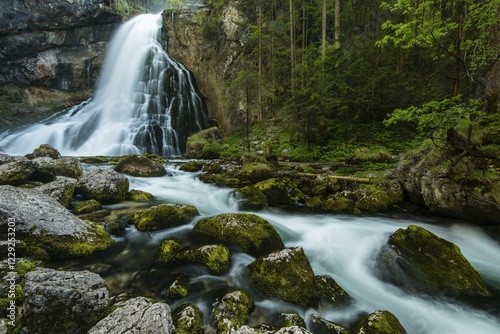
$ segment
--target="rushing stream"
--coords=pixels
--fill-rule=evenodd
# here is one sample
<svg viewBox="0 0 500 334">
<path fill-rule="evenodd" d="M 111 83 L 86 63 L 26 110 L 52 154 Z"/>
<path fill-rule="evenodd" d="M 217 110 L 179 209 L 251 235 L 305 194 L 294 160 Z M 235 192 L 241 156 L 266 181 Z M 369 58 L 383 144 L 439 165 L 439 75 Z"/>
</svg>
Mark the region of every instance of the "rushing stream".
<svg viewBox="0 0 500 334">
<path fill-rule="evenodd" d="M 408 216 L 378 216 L 374 217 L 346 215 L 291 213 L 275 209 L 256 213 L 270 222 L 278 231 L 287 246 L 303 246 L 316 274 L 330 275 L 348 292 L 354 301 L 346 307 L 328 310 L 304 310 L 285 303 L 268 300 L 249 288 L 243 269 L 254 258 L 240 252 L 233 252 L 231 269 L 226 276 L 213 276 L 200 266 L 183 266 L 167 269 L 158 268 L 153 263 L 157 246 L 165 239 L 174 239 L 184 244 L 196 245 L 201 240 L 194 240 L 190 235 L 193 226 L 200 217 L 188 225 L 151 233 L 140 232 L 131 226 L 123 237 L 116 237 L 116 243 L 110 250 L 82 260 L 63 264 L 64 269 L 90 269 L 98 272 L 106 279 L 108 286 L 113 293 L 130 292 L 163 299 L 162 293 L 183 270 L 195 279 L 190 283 L 198 289 L 185 299 L 171 304 L 173 308 L 186 301 L 196 303 L 203 312 L 206 324 L 210 322 L 211 306 L 219 292 L 229 287 L 241 287 L 253 292 L 257 307 L 252 319 L 254 325 L 272 320 L 271 316 L 276 313 L 296 311 L 307 320 L 312 313 L 319 313 L 327 319 L 347 325 L 362 312 L 370 313 L 376 310 L 388 310 L 395 314 L 409 333 L 498 333 L 500 326 L 500 304 L 498 300 L 500 288 L 500 244 L 480 229 L 455 221 L 447 221 L 424 217 Z M 460 246 L 464 255 L 481 274 L 490 289 L 496 293 L 494 298 L 475 307 L 467 303 L 426 296 L 408 295 L 397 288 L 381 281 L 374 275 L 374 257 L 393 232 L 410 224 L 417 224 Z M 157 202 L 191 204 L 196 206 L 203 217 L 235 211 L 237 206 L 231 189 L 217 187 L 203 183 L 197 179 L 197 173 L 187 173 L 178 170 L 178 162 L 166 166 L 171 176 L 155 178 L 144 178 L 130 177 L 131 187 L 153 193 Z M 107 206 L 109 213 L 105 220 L 115 219 L 131 211 L 130 202 Z"/>
</svg>

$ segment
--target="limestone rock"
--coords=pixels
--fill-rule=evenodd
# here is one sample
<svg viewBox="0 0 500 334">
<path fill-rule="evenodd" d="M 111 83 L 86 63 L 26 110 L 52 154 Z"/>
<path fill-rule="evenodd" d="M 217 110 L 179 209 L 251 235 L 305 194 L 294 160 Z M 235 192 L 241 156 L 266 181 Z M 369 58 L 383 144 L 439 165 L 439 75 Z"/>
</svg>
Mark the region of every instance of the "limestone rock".
<svg viewBox="0 0 500 334">
<path fill-rule="evenodd" d="M 180 262 L 194 263 L 202 265 L 208 268 L 210 272 L 217 275 L 221 275 L 225 273 L 229 270 L 230 266 L 230 254 L 229 250 L 226 246 L 222 245 L 207 245 L 198 248 L 186 250 L 179 252 L 176 256 L 176 260 Z"/>
<path fill-rule="evenodd" d="M 175 329 L 169 305 L 159 302 L 154 303 L 144 297 L 138 297 L 113 305 L 116 309 L 110 314 L 99 322 L 87 332 L 90 334 L 140 334 L 144 333 L 157 334 L 175 334 Z"/>
<path fill-rule="evenodd" d="M 197 234 L 201 235 L 222 243 L 238 246 L 246 252 L 254 256 L 261 256 L 283 248 L 283 243 L 279 235 L 270 223 L 262 218 L 253 214 L 235 213 L 226 213 L 202 219 L 195 225 L 194 230 Z"/>
<path fill-rule="evenodd" d="M 39 157 L 32 160 L 35 165 L 34 179 L 44 182 L 51 181 L 57 176 L 63 176 L 72 178 L 77 179 L 83 174 L 83 170 L 80 162 L 78 158 L 73 157 L 69 157 L 57 159 L 53 159 L 49 157 Z"/>
<path fill-rule="evenodd" d="M 29 333 L 81 333 L 85 333 L 91 328 L 107 309 L 109 302 L 108 290 L 103 279 L 98 275 L 87 271 L 67 272 L 44 268 L 37 268 L 26 274 L 23 288 L 26 296 L 23 306 L 21 317 L 22 324 Z"/>
<path fill-rule="evenodd" d="M 240 210 L 248 210 L 255 211 L 267 209 L 269 205 L 267 197 L 258 188 L 251 186 L 245 186 L 247 187 L 240 188 L 235 191 L 235 195 L 238 199 L 238 206 Z"/>
<path fill-rule="evenodd" d="M 87 255 L 99 250 L 107 248 L 112 242 L 109 234 L 105 232 L 103 228 L 95 224 L 81 220 L 72 214 L 53 198 L 44 194 L 28 190 L 21 189 L 10 186 L 0 186 L 0 225 L 6 225 L 9 218 L 15 220 L 16 226 L 17 238 L 22 241 L 27 255 L 37 258 L 63 258 Z"/>
<path fill-rule="evenodd" d="M 363 318 L 358 324 L 355 330 L 351 333 L 358 334 L 406 334 L 406 330 L 404 328 L 393 314 L 388 311 L 377 310 Z"/>
<path fill-rule="evenodd" d="M 126 177 L 114 171 L 106 169 L 94 168 L 80 177 L 77 184 L 76 191 L 77 193 L 82 195 L 85 199 L 94 199 L 104 204 L 121 202 L 126 199 L 129 188 L 129 182 Z"/>
<path fill-rule="evenodd" d="M 195 216 L 199 215 L 198 211 L 193 205 L 173 204 L 163 204 L 149 208 L 137 211 L 127 216 L 127 222 L 133 224 L 141 231 L 154 231 L 177 226 L 189 223 Z"/>
<path fill-rule="evenodd" d="M 17 186 L 29 182 L 30 178 L 34 172 L 35 168 L 34 164 L 30 161 L 24 158 L 24 159 L 11 160 L 11 161 L 0 165 L 0 185 L 12 185 Z"/>
<path fill-rule="evenodd" d="M 66 177 L 62 176 L 58 176 L 55 180 L 49 183 L 34 188 L 34 190 L 45 194 L 50 196 L 54 198 L 66 208 L 70 205 L 70 201 L 73 196 L 77 181 L 76 179 Z"/>
<path fill-rule="evenodd" d="M 155 177 L 162 176 L 166 175 L 166 171 L 164 167 L 161 163 L 152 160 L 145 156 L 134 155 L 130 155 L 121 158 L 118 164 L 115 168 L 115 171 L 120 173 L 127 174 L 132 176 L 149 177 Z"/>
<path fill-rule="evenodd" d="M 97 201 L 93 199 L 89 200 L 77 203 L 74 208 L 74 213 L 78 215 L 81 214 L 91 213 L 99 210 L 102 209 L 102 204 Z"/>
<path fill-rule="evenodd" d="M 205 329 L 203 323 L 200 310 L 195 304 L 183 304 L 176 309 L 173 314 L 173 320 L 176 330 L 175 334 L 201 334 L 205 333 Z"/>
<path fill-rule="evenodd" d="M 469 296 L 489 296 L 490 292 L 486 288 L 479 274 L 462 254 L 458 246 L 441 238 L 421 227 L 411 224 L 407 229 L 400 229 L 390 236 L 387 245 L 379 255 L 377 261 L 380 275 L 382 279 L 396 285 L 409 292 L 420 292 L 436 295 Z"/>
<path fill-rule="evenodd" d="M 242 290 L 235 290 L 227 293 L 220 299 L 219 299 L 214 303 L 214 307 L 212 313 L 213 322 L 218 334 L 229 334 L 237 328 L 245 324 L 249 318 L 250 314 L 254 307 L 254 303 L 252 297 L 246 292 Z"/>
<path fill-rule="evenodd" d="M 153 200 L 154 196 L 150 193 L 144 191 L 133 189 L 132 189 L 128 192 L 127 196 L 127 200 L 139 202 L 149 202 Z"/>
<path fill-rule="evenodd" d="M 303 318 L 297 313 L 281 313 L 278 317 L 278 325 L 281 327 L 299 326 L 300 327 L 306 328 L 306 324 Z"/>
<path fill-rule="evenodd" d="M 313 314 L 310 319 L 311 326 L 311 330 L 316 334 L 348 334 L 350 333 L 348 329 L 333 322 L 327 320 L 322 317 L 318 314 Z"/>
<path fill-rule="evenodd" d="M 32 159 L 40 157 L 49 157 L 53 159 L 58 159 L 62 158 L 62 157 L 58 150 L 54 148 L 48 144 L 42 144 L 31 153 L 26 155 L 27 159 Z"/>
</svg>

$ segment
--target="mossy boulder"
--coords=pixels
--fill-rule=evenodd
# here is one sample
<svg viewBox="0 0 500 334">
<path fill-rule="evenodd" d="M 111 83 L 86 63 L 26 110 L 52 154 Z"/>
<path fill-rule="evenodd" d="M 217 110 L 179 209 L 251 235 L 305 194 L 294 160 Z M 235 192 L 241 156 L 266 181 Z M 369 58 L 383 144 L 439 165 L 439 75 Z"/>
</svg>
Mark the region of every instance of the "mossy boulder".
<svg viewBox="0 0 500 334">
<path fill-rule="evenodd" d="M 216 159 L 220 157 L 220 150 L 213 150 L 209 147 L 217 147 L 223 144 L 223 136 L 220 130 L 216 127 L 212 127 L 201 131 L 187 138 L 186 145 L 186 152 L 184 155 L 189 158 L 200 159 Z"/>
<path fill-rule="evenodd" d="M 330 308 L 344 304 L 350 301 L 350 298 L 347 292 L 341 287 L 337 283 L 332 277 L 325 275 L 319 276 L 314 276 L 314 288 L 316 293 L 316 297 L 317 302 L 322 309 Z"/>
<path fill-rule="evenodd" d="M 318 314 L 313 314 L 310 318 L 310 329 L 316 334 L 350 334 L 349 329 L 335 323 L 327 320 Z M 395 332 L 392 334 L 400 334 Z"/>
<path fill-rule="evenodd" d="M 389 188 L 382 184 L 373 185 L 362 185 L 354 192 L 355 202 L 355 207 L 362 212 L 385 212 L 392 208 L 399 203 L 404 202 L 402 189 L 398 197 L 395 192 L 393 183 Z"/>
<path fill-rule="evenodd" d="M 48 144 L 41 144 L 38 148 L 34 149 L 32 153 L 25 155 L 28 159 L 32 159 L 40 157 L 48 157 L 54 159 L 59 159 L 62 157 L 59 151 Z"/>
<path fill-rule="evenodd" d="M 273 173 L 275 168 L 269 164 L 260 162 L 253 163 L 246 163 L 242 166 L 240 174 L 240 178 L 244 181 L 248 181 L 252 183 L 256 183 L 270 178 Z"/>
<path fill-rule="evenodd" d="M 57 176 L 55 180 L 46 184 L 33 188 L 34 190 L 45 194 L 50 196 L 54 198 L 65 207 L 69 207 L 70 201 L 74 194 L 75 189 L 77 181 L 76 179 L 66 177 L 62 176 Z"/>
<path fill-rule="evenodd" d="M 202 170 L 205 163 L 204 161 L 198 161 L 192 160 L 194 161 L 188 161 L 182 164 L 179 168 L 181 170 L 187 172 L 197 172 Z"/>
<path fill-rule="evenodd" d="M 306 324 L 303 318 L 297 313 L 283 313 L 279 314 L 276 322 L 279 327 L 284 327 L 297 326 L 305 328 Z"/>
<path fill-rule="evenodd" d="M 175 309 L 173 313 L 173 322 L 176 329 L 176 334 L 204 334 L 205 330 L 200 310 L 195 304 L 183 304 Z"/>
<path fill-rule="evenodd" d="M 49 258 L 60 259 L 88 255 L 111 246 L 112 240 L 108 233 L 100 226 L 91 222 L 81 220 L 72 214 L 53 198 L 41 193 L 8 186 L 0 186 L 0 225 L 7 224 L 8 218 L 16 220 L 16 231 L 18 240 L 20 240 L 19 249 L 32 258 L 45 260 Z"/>
<path fill-rule="evenodd" d="M 267 209 L 269 205 L 267 197 L 258 188 L 251 186 L 247 186 L 242 188 L 237 189 L 234 193 L 238 201 L 238 206 L 239 210 L 246 210 L 255 211 Z"/>
<path fill-rule="evenodd" d="M 73 212 L 78 215 L 81 214 L 91 213 L 99 210 L 103 208 L 102 207 L 101 203 L 95 200 L 91 199 L 86 201 L 76 203 L 74 207 Z"/>
<path fill-rule="evenodd" d="M 121 173 L 133 176 L 148 177 L 157 177 L 166 175 L 166 170 L 162 163 L 152 160 L 145 156 L 135 155 L 131 155 L 122 157 L 116 166 L 114 171 Z"/>
<path fill-rule="evenodd" d="M 194 230 L 197 234 L 225 244 L 234 245 L 239 247 L 244 251 L 254 256 L 258 257 L 283 248 L 283 243 L 279 235 L 271 224 L 262 218 L 253 214 L 237 213 L 226 213 L 202 219 L 195 225 Z"/>
<path fill-rule="evenodd" d="M 252 298 L 248 293 L 243 290 L 238 289 L 227 293 L 221 298 L 216 300 L 212 313 L 213 325 L 215 327 L 218 334 L 228 334 L 245 324 L 248 320 L 251 313 L 255 306 Z"/>
<path fill-rule="evenodd" d="M 25 158 L 5 163 L 0 165 L 0 185 L 10 185 L 17 186 L 29 182 L 30 179 L 35 170 L 35 165 L 30 161 Z"/>
<path fill-rule="evenodd" d="M 198 248 L 181 251 L 176 255 L 176 259 L 178 262 L 199 264 L 208 268 L 210 272 L 217 275 L 221 275 L 227 272 L 230 267 L 230 251 L 225 245 L 207 245 Z"/>
<path fill-rule="evenodd" d="M 474 296 L 489 296 L 490 294 L 479 274 L 462 254 L 458 246 L 444 239 L 440 238 L 431 232 L 416 225 L 411 225 L 407 228 L 398 230 L 389 237 L 387 244 L 378 256 L 378 261 L 379 274 L 383 280 L 399 286 L 404 290 L 414 293 L 427 293 L 433 295 Z"/>
<path fill-rule="evenodd" d="M 183 247 L 176 241 L 174 240 L 164 240 L 160 245 L 157 252 L 157 261 L 161 262 L 165 264 L 170 264 L 175 262 L 177 254 L 181 251 Z"/>
<path fill-rule="evenodd" d="M 177 226 L 189 223 L 195 216 L 199 215 L 198 210 L 193 205 L 173 204 L 163 204 L 149 208 L 137 211 L 127 216 L 126 221 L 135 225 L 139 231 L 154 231 Z"/>
<path fill-rule="evenodd" d="M 94 199 L 104 204 L 109 204 L 121 202 L 126 199 L 129 188 L 129 181 L 125 176 L 114 171 L 107 169 L 94 168 L 80 177 L 76 187 L 76 193 L 80 194 L 86 199 Z"/>
<path fill-rule="evenodd" d="M 399 321 L 393 314 L 388 311 L 378 310 L 364 317 L 358 324 L 355 329 L 351 333 L 358 334 L 406 334 L 406 331 Z"/>
<path fill-rule="evenodd" d="M 199 177 L 200 180 L 205 183 L 214 184 L 218 186 L 235 188 L 240 187 L 241 183 L 240 179 L 234 177 L 230 177 L 218 174 L 203 173 Z"/>
<path fill-rule="evenodd" d="M 344 196 L 340 195 L 336 195 L 329 198 L 325 201 L 323 209 L 328 212 L 341 213 L 348 214 L 353 213 L 354 207 L 355 206 L 354 202 L 351 198 Z"/>
<path fill-rule="evenodd" d="M 127 200 L 139 202 L 148 202 L 153 201 L 154 197 L 151 193 L 139 190 L 133 189 L 132 189 L 128 192 L 127 196 Z"/>
<path fill-rule="evenodd" d="M 174 281 L 165 291 L 165 297 L 169 300 L 176 300 L 180 299 L 185 298 L 188 296 L 190 291 L 189 286 L 189 282 L 190 280 L 188 276 L 184 274 L 182 274 L 174 280 Z"/>
<path fill-rule="evenodd" d="M 305 307 L 309 307 L 313 306 L 316 299 L 314 273 L 302 247 L 296 247 L 274 252 L 266 256 L 260 257 L 248 266 L 250 274 L 251 281 L 257 289 L 269 297 L 278 299 Z"/>
<path fill-rule="evenodd" d="M 270 206 L 288 205 L 291 204 L 291 201 L 287 187 L 287 185 L 282 181 L 276 178 L 272 178 L 257 183 L 253 186 L 261 191 L 267 198 Z"/>
<path fill-rule="evenodd" d="M 88 156 L 84 157 L 79 157 L 79 159 L 81 163 L 94 164 L 106 164 L 108 163 L 110 159 L 108 157 L 102 156 Z"/>
<path fill-rule="evenodd" d="M 44 182 L 50 181 L 57 176 L 63 176 L 71 178 L 78 179 L 83 173 L 83 169 L 79 159 L 75 157 L 68 157 L 57 159 L 53 159 L 49 157 L 40 157 L 32 160 L 35 165 L 35 170 L 32 179 L 38 180 Z"/>
</svg>

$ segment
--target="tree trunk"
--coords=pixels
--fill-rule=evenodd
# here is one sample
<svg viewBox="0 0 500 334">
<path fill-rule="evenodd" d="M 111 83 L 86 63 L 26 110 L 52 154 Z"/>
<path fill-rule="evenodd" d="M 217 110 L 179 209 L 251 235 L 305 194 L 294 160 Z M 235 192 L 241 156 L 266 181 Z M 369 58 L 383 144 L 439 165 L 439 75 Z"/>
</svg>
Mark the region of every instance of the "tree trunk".
<svg viewBox="0 0 500 334">
<path fill-rule="evenodd" d="M 323 59 L 325 58 L 326 48 L 326 34 L 327 28 L 326 30 L 327 16 L 327 2 L 326 0 L 322 0 L 322 45 L 321 54 Z"/>
<path fill-rule="evenodd" d="M 334 38 L 335 46 L 337 49 L 341 47 L 340 40 L 340 31 L 341 27 L 340 16 L 340 0 L 335 0 L 334 5 L 335 3 L 335 7 L 334 26 Z"/>
</svg>

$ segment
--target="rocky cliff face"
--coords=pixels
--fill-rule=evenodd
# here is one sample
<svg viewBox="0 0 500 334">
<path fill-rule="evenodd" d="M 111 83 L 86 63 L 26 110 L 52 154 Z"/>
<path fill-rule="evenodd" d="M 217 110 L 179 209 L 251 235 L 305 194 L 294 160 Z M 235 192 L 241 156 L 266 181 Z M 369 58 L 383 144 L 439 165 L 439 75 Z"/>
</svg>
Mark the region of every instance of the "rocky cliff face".
<svg viewBox="0 0 500 334">
<path fill-rule="evenodd" d="M 90 96 L 96 81 L 107 43 L 112 33 L 121 21 L 120 17 L 112 11 L 109 0 L 48 0 L 44 1 L 32 0 L 21 1 L 17 0 L 2 0 L 0 7 L 0 114 L 1 118 L 0 129 L 11 125 L 23 118 L 32 118 L 49 111 L 65 107 Z"/>
<path fill-rule="evenodd" d="M 229 110 L 224 104 L 224 98 L 227 93 L 224 83 L 228 78 L 234 78 L 235 74 L 245 65 L 245 46 L 247 42 L 247 32 L 237 23 L 245 20 L 232 1 L 230 2 L 221 9 L 220 22 L 206 23 L 213 18 L 208 10 L 201 10 L 163 11 L 164 26 L 168 36 L 167 51 L 174 58 L 186 66 L 195 76 L 199 90 L 205 96 L 210 118 L 218 123 L 219 128 L 224 132 L 230 128 L 243 124 L 245 117 L 243 110 Z"/>
</svg>

